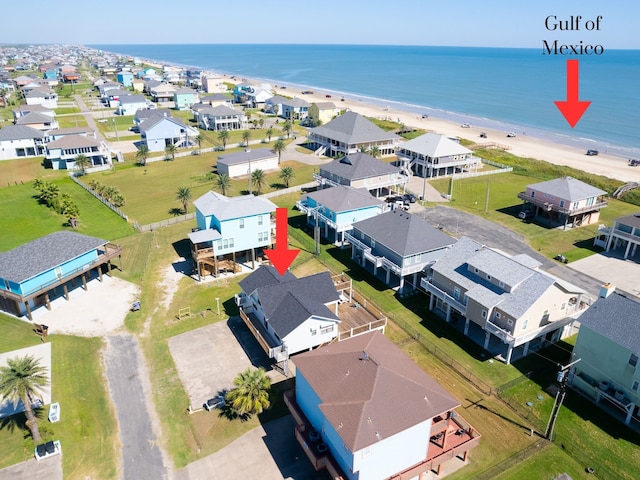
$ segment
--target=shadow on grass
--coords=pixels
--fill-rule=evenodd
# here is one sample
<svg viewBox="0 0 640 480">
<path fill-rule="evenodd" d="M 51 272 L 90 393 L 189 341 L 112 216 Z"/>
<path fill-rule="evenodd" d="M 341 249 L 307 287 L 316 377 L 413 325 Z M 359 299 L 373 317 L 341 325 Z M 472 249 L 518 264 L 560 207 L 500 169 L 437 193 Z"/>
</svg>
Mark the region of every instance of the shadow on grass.
<svg viewBox="0 0 640 480">
<path fill-rule="evenodd" d="M 184 214 L 183 210 L 180 208 L 175 207 L 170 209 L 169 209 L 168 213 L 173 216 L 179 216 Z"/>
<path fill-rule="evenodd" d="M 175 252 L 181 257 L 187 259 L 191 259 L 191 245 L 190 240 L 185 238 L 172 243 Z"/>
<path fill-rule="evenodd" d="M 283 183 L 275 182 L 271 184 L 270 183 L 270 187 L 274 189 L 278 190 L 282 189 L 287 188 Z"/>
</svg>

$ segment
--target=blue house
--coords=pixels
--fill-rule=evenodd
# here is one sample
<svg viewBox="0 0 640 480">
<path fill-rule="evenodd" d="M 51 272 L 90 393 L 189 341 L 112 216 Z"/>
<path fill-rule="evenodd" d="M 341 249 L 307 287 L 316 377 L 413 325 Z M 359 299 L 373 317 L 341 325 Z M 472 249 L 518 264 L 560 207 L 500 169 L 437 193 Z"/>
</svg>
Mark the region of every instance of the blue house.
<svg viewBox="0 0 640 480">
<path fill-rule="evenodd" d="M 367 189 L 359 189 L 341 185 L 316 191 L 309 194 L 296 203 L 297 208 L 307 214 L 307 222 L 311 225 L 317 224 L 323 233 L 323 237 L 333 242 L 339 242 L 344 245 L 345 233 L 351 231 L 353 223 L 370 218 L 385 212 L 388 208 L 385 203 L 371 195 Z"/>
<path fill-rule="evenodd" d="M 251 261 L 251 268 L 255 268 L 256 250 L 271 246 L 274 224 L 271 219 L 271 214 L 275 212 L 276 206 L 269 200 L 251 195 L 235 197 L 227 197 L 212 191 L 210 191 L 194 201 L 198 230 L 188 235 L 192 245 L 192 255 L 200 278 L 207 272 L 217 276 L 221 270 L 230 270 L 235 272 L 238 267 L 236 260 L 239 254 L 246 261 Z"/>
<path fill-rule="evenodd" d="M 121 71 L 116 74 L 117 81 L 125 87 L 129 87 L 132 85 L 133 79 L 133 73 L 129 71 Z"/>
<path fill-rule="evenodd" d="M 285 393 L 285 400 L 297 424 L 296 438 L 316 469 L 326 468 L 332 477 L 353 480 L 406 479 L 422 478 L 422 474 L 434 470 L 439 474 L 443 463 L 466 461 L 469 450 L 479 444 L 480 434 L 456 412 L 460 403 L 380 332 L 371 332 L 300 354 L 295 358 L 296 372 L 295 392 Z"/>
<path fill-rule="evenodd" d="M 0 309 L 16 316 L 26 315 L 32 320 L 32 310 L 42 305 L 50 309 L 50 300 L 63 295 L 69 301 L 69 290 L 75 288 L 78 279 L 82 288 L 87 289 L 87 280 L 91 279 L 93 270 L 102 279 L 103 265 L 107 264 L 107 271 L 110 272 L 112 259 L 118 255 L 120 259 L 122 250 L 120 246 L 112 244 L 105 240 L 68 231 L 58 231 L 25 244 L 9 251 L 0 253 Z"/>
<path fill-rule="evenodd" d="M 150 118 L 139 125 L 140 132 L 142 140 L 147 146 L 150 152 L 164 151 L 167 146 L 172 143 L 176 148 L 187 147 L 195 145 L 195 140 L 198 135 L 197 129 L 187 125 L 181 119 L 162 116 Z"/>
</svg>

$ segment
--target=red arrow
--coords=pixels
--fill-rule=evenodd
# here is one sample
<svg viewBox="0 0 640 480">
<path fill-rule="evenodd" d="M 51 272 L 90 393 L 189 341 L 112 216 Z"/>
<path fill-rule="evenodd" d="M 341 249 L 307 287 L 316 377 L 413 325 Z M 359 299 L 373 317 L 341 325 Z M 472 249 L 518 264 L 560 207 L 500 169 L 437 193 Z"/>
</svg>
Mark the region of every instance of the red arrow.
<svg viewBox="0 0 640 480">
<path fill-rule="evenodd" d="M 275 249 L 265 250 L 265 253 L 281 276 L 285 274 L 287 270 L 300 251 L 301 250 L 292 250 L 288 249 L 288 208 L 276 208 L 276 244 Z"/>
<path fill-rule="evenodd" d="M 571 127 L 574 128 L 591 103 L 590 101 L 579 101 L 579 60 L 575 59 L 573 60 L 567 60 L 567 100 L 554 102 Z"/>
</svg>

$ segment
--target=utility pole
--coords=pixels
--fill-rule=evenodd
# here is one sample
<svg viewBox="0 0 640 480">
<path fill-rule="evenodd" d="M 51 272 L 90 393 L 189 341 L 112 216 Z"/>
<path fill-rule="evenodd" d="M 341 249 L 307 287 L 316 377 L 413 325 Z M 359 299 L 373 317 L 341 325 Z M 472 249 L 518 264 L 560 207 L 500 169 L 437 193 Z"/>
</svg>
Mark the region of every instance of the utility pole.
<svg viewBox="0 0 640 480">
<path fill-rule="evenodd" d="M 315 250 L 315 256 L 318 256 L 320 253 L 320 241 L 319 220 L 319 206 L 316 205 L 315 212 L 315 226 L 314 230 Z"/>
<path fill-rule="evenodd" d="M 487 181 L 486 197 L 485 202 L 485 207 L 484 212 L 487 213 L 488 209 L 489 202 L 490 184 L 490 179 L 489 181 L 490 176 L 488 176 Z"/>
<path fill-rule="evenodd" d="M 450 182 L 449 199 L 451 201 L 452 201 L 453 185 L 454 178 L 454 174 L 452 174 Z"/>
<path fill-rule="evenodd" d="M 553 432 L 558 415 L 564 399 L 566 395 L 566 389 L 568 381 L 570 367 L 579 362 L 582 359 L 578 359 L 564 366 L 558 365 L 559 369 L 557 379 L 559 386 L 550 418 L 546 429 L 545 438 L 552 441 Z"/>
</svg>

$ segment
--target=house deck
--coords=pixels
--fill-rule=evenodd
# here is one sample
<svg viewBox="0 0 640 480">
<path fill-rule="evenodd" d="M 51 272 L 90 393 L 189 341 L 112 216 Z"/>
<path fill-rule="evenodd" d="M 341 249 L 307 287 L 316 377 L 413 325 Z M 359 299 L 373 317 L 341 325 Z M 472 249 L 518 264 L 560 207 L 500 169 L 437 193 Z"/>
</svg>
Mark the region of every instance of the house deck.
<svg viewBox="0 0 640 480">
<path fill-rule="evenodd" d="M 338 316 L 340 319 L 338 339 L 339 341 L 374 330 L 380 330 L 384 331 L 387 321 L 386 317 L 381 317 L 377 316 L 362 304 L 356 301 L 348 302 L 349 301 L 338 304 Z"/>
</svg>

